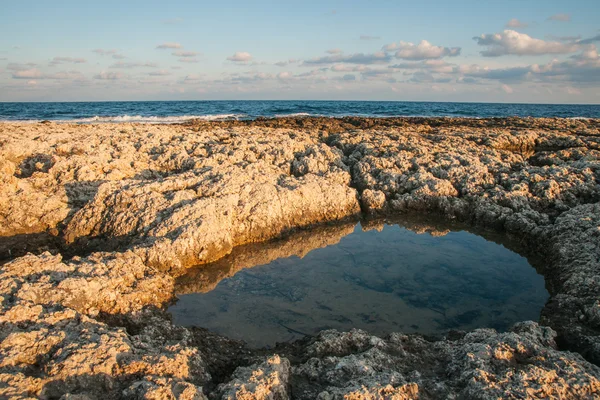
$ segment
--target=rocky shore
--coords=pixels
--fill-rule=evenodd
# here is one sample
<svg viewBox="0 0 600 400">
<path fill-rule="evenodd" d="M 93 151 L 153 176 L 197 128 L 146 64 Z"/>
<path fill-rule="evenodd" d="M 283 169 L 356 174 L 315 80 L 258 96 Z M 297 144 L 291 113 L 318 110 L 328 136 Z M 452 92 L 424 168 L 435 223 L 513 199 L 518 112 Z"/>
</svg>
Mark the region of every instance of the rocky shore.
<svg viewBox="0 0 600 400">
<path fill-rule="evenodd" d="M 0 398 L 95 399 L 131 398 L 222 399 L 276 399 L 599 398 L 600 390 L 600 121 L 567 119 L 284 118 L 252 121 L 192 122 L 183 125 L 0 123 Z M 349 229 L 343 221 L 417 213 L 508 235 L 521 244 L 523 253 L 542 256 L 540 268 L 551 296 L 538 321 L 517 323 L 508 333 L 481 328 L 472 332 L 453 332 L 439 340 L 396 332 L 380 339 L 357 329 L 350 332 L 322 331 L 318 336 L 260 351 L 199 328 L 190 329 L 173 325 L 164 309 L 175 300 L 176 278 L 231 253 L 234 248 L 291 234 L 303 242 L 302 229 L 320 226 L 313 246 L 325 245 Z M 302 250 L 292 240 L 287 248 L 240 256 L 242 265 L 281 254 L 297 254 Z M 183 285 L 188 290 L 206 290 L 232 271 L 218 270 L 214 279 L 196 283 L 187 277 Z"/>
</svg>

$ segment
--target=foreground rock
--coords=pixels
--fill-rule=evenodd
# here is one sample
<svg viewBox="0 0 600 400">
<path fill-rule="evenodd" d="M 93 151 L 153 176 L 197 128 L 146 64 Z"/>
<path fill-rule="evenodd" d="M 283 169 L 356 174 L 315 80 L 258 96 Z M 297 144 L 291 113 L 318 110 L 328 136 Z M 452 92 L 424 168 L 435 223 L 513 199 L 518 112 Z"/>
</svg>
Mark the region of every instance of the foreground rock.
<svg viewBox="0 0 600 400">
<path fill-rule="evenodd" d="M 67 394 L 99 398 L 344 398 L 594 398 L 599 396 L 600 330 L 600 122 L 553 119 L 501 119 L 495 120 L 417 119 L 291 119 L 168 126 L 125 124 L 104 125 L 0 124 L 0 259 L 5 260 L 0 270 L 0 397 L 30 397 L 57 398 Z M 360 331 L 322 333 L 316 338 L 277 348 L 277 355 L 245 349 L 241 344 L 199 329 L 174 327 L 161 310 L 174 298 L 174 278 L 185 273 L 188 267 L 217 260 L 243 244 L 266 240 L 318 223 L 356 217 L 362 209 L 363 214 L 391 216 L 416 211 L 490 228 L 519 238 L 526 252 L 544 254 L 543 270 L 551 297 L 539 321 L 553 329 L 523 322 L 505 334 L 486 329 L 450 335 L 446 340 L 428 341 L 419 336 L 396 333 L 379 339 Z M 278 251 L 247 255 L 250 259 L 271 257 Z M 302 252 L 291 243 L 288 254 Z M 220 271 L 216 279 L 236 271 Z M 241 257 L 240 268 L 252 262 Z"/>
<path fill-rule="evenodd" d="M 481 329 L 465 334 L 459 334 L 460 338 L 432 343 L 413 335 L 392 334 L 387 339 L 380 339 L 358 330 L 345 333 L 326 331 L 303 349 L 306 361 L 292 369 L 297 381 L 292 395 L 297 398 L 339 399 L 344 398 L 396 398 L 401 399 L 424 398 L 458 398 L 481 399 L 516 398 L 595 398 L 599 393 L 598 367 L 585 363 L 578 354 L 555 351 L 554 334 L 551 330 L 530 322 L 515 325 L 510 332 L 500 334 L 490 329 Z"/>
</svg>

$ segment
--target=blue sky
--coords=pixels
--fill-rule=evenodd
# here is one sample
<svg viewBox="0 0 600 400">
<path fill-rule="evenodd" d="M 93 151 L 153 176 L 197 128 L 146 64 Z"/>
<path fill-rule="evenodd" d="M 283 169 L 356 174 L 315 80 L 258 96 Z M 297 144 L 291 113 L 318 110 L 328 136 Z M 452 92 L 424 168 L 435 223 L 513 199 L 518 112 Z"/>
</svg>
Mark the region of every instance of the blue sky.
<svg viewBox="0 0 600 400">
<path fill-rule="evenodd" d="M 600 61 L 597 50 L 600 40 L 600 5 L 595 1 L 410 1 L 305 1 L 301 2 L 245 1 L 200 2 L 196 1 L 101 1 L 0 1 L 0 101 L 150 100 L 237 99 L 313 99 L 600 103 Z"/>
</svg>

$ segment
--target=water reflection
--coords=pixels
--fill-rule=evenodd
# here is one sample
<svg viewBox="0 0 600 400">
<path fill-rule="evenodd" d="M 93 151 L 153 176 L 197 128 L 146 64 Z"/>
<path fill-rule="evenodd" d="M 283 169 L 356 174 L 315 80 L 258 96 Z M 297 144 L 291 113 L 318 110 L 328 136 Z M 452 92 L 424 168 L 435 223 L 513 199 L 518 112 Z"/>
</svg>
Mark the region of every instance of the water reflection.
<svg viewBox="0 0 600 400">
<path fill-rule="evenodd" d="M 515 322 L 530 319 L 537 320 L 548 295 L 542 278 L 525 258 L 496 243 L 453 226 L 441 226 L 424 221 L 406 219 L 400 225 L 378 222 L 320 227 L 309 231 L 300 231 L 283 240 L 240 247 L 229 256 L 215 263 L 197 268 L 177 281 L 179 301 L 169 310 L 177 324 L 204 327 L 233 338 L 244 340 L 254 347 L 271 346 L 278 342 L 293 340 L 329 328 L 347 330 L 356 327 L 381 336 L 395 331 L 442 334 L 451 329 L 467 330 L 482 327 L 505 329 Z"/>
</svg>

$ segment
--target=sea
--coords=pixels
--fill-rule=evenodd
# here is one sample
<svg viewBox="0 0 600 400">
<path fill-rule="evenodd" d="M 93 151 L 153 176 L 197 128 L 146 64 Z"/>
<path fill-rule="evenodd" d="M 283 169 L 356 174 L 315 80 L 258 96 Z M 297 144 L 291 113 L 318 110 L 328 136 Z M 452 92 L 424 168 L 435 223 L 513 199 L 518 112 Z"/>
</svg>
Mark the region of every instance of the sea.
<svg viewBox="0 0 600 400">
<path fill-rule="evenodd" d="M 193 119 L 214 120 L 251 120 L 262 117 L 267 118 L 298 116 L 313 116 L 336 117 L 352 116 L 373 117 L 462 117 L 475 118 L 508 117 L 512 116 L 525 117 L 596 118 L 600 118 L 600 105 L 479 103 L 439 102 L 358 101 L 119 101 L 117 102 L 0 102 L 0 121 L 28 121 L 35 122 L 45 120 L 76 123 L 129 122 L 160 123 L 178 123 Z"/>
</svg>

